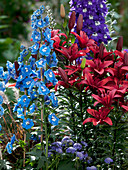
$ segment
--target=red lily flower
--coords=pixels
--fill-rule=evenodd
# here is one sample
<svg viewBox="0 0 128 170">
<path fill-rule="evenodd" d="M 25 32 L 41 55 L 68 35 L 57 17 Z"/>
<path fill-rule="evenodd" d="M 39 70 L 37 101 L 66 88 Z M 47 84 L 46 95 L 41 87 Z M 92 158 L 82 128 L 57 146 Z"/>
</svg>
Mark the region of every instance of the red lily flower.
<svg viewBox="0 0 128 170">
<path fill-rule="evenodd" d="M 103 61 L 103 62 L 98 58 L 96 59 L 93 60 L 95 61 L 90 60 L 86 60 L 86 64 L 91 66 L 87 68 L 88 71 L 92 71 L 94 73 L 95 72 L 101 75 L 106 71 L 107 72 L 111 72 L 109 73 L 114 74 L 112 70 L 110 69 L 112 68 L 105 68 L 111 65 L 112 63 L 113 65 L 113 61 L 108 60 L 110 61 Z"/>
<path fill-rule="evenodd" d="M 78 51 L 78 46 L 75 42 L 74 44 L 71 44 L 73 45 L 68 48 L 64 47 L 60 47 L 64 50 L 62 50 L 55 48 L 55 50 L 60 52 L 61 53 L 71 62 L 81 56 L 85 56 L 87 52 L 88 53 L 90 50 L 87 48 L 86 50 L 82 50 Z"/>
<path fill-rule="evenodd" d="M 99 111 L 92 109 L 87 109 L 87 112 L 96 118 L 88 118 L 84 120 L 83 125 L 88 122 L 92 122 L 95 127 L 97 124 L 103 124 L 105 122 L 109 124 L 110 125 L 112 125 L 112 122 L 110 118 L 108 117 L 107 116 L 110 111 L 108 108 L 103 107 L 102 106 L 100 110 L 99 108 Z"/>
<path fill-rule="evenodd" d="M 79 42 L 80 46 L 82 49 L 88 47 L 93 46 L 97 46 L 95 41 L 93 39 L 89 39 L 87 35 L 84 31 L 80 31 L 80 36 L 76 33 L 75 32 L 71 32 L 72 34 L 76 36 Z"/>
<path fill-rule="evenodd" d="M 102 93 L 100 98 L 98 95 L 92 94 L 92 97 L 96 99 L 97 100 L 94 104 L 95 107 L 98 103 L 104 104 L 103 105 L 108 108 L 110 108 L 108 107 L 114 108 L 112 107 L 111 106 L 113 102 L 113 98 L 115 97 L 119 97 L 119 95 L 117 96 L 115 95 L 116 91 L 116 89 L 112 89 L 114 90 L 108 92 L 108 94 L 104 94 Z"/>
<path fill-rule="evenodd" d="M 89 88 L 93 91 L 97 91 L 95 90 L 97 89 L 102 92 L 103 90 L 104 92 L 104 90 L 103 86 L 108 82 L 110 78 L 108 77 L 102 80 L 101 80 L 88 72 L 86 72 L 85 76 L 85 80 L 83 80 L 79 83 L 82 84 L 84 84 L 89 86 L 88 90 Z"/>
</svg>

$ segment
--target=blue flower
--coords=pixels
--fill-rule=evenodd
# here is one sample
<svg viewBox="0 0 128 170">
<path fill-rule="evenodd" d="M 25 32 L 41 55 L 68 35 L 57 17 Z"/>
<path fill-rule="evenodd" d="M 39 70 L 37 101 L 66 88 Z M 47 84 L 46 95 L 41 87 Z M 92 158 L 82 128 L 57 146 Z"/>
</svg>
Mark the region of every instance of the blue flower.
<svg viewBox="0 0 128 170">
<path fill-rule="evenodd" d="M 61 147 L 62 145 L 62 143 L 60 142 L 53 142 L 52 145 L 57 147 Z"/>
<path fill-rule="evenodd" d="M 50 50 L 49 46 L 47 46 L 44 44 L 40 47 L 39 51 L 42 56 L 48 56 L 50 54 L 51 48 Z"/>
<path fill-rule="evenodd" d="M 76 149 L 74 147 L 70 147 L 66 149 L 66 153 L 72 153 L 72 154 L 76 152 Z"/>
<path fill-rule="evenodd" d="M 9 61 L 7 61 L 6 65 L 10 78 L 11 76 L 14 80 L 16 76 L 15 65 L 13 64 Z"/>
<path fill-rule="evenodd" d="M 13 147 L 11 143 L 12 142 L 8 142 L 6 146 L 7 151 L 10 155 L 12 153 Z"/>
<path fill-rule="evenodd" d="M 41 41 L 41 33 L 35 30 L 32 32 L 32 36 L 31 36 L 34 42 L 38 42 Z"/>
<path fill-rule="evenodd" d="M 30 52 L 26 49 L 24 49 L 21 53 L 20 51 L 20 56 L 24 57 L 28 55 L 29 53 Z"/>
<path fill-rule="evenodd" d="M 5 87 L 5 83 L 4 82 L 0 82 L 0 91 L 3 91 L 4 93 Z"/>
<path fill-rule="evenodd" d="M 44 23 L 45 27 L 49 25 L 49 17 L 47 15 L 44 19 Z"/>
<path fill-rule="evenodd" d="M 0 94 L 0 104 L 4 103 L 3 102 L 3 98 Z"/>
<path fill-rule="evenodd" d="M 92 167 L 87 167 L 87 169 L 85 170 L 96 170 L 98 169 L 94 166 L 90 166 Z"/>
<path fill-rule="evenodd" d="M 30 113 L 33 113 L 35 111 L 36 107 L 35 103 L 33 103 L 29 108 Z"/>
<path fill-rule="evenodd" d="M 51 69 L 48 69 L 48 70 L 44 72 L 44 75 L 47 79 L 49 81 L 54 84 L 52 85 L 55 85 L 58 81 L 55 77 L 55 75 Z"/>
<path fill-rule="evenodd" d="M 48 105 L 50 104 L 50 100 L 49 96 L 45 95 L 44 98 L 45 104 Z"/>
<path fill-rule="evenodd" d="M 58 100 L 54 93 L 53 92 L 49 95 L 51 96 L 49 97 L 52 102 L 52 106 L 55 107 L 59 106 L 58 105 Z"/>
<path fill-rule="evenodd" d="M 48 152 L 48 157 L 49 157 L 53 156 L 53 152 L 49 151 Z"/>
<path fill-rule="evenodd" d="M 23 107 L 28 107 L 29 103 L 30 103 L 30 99 L 25 95 L 22 96 L 22 97 L 18 99 L 18 104 L 22 105 L 20 106 Z"/>
<path fill-rule="evenodd" d="M 30 86 L 30 85 L 34 80 L 31 78 L 29 77 L 23 80 L 23 87 L 28 89 Z"/>
<path fill-rule="evenodd" d="M 56 117 L 55 113 L 51 113 L 53 114 L 49 114 L 48 119 L 49 122 L 54 126 L 58 125 L 59 120 L 60 119 Z"/>
<path fill-rule="evenodd" d="M 2 125 L 0 123 L 0 132 L 2 129 Z"/>
<path fill-rule="evenodd" d="M 51 29 L 47 28 L 46 28 L 44 32 L 44 36 L 47 41 L 50 42 L 51 40 Z"/>
<path fill-rule="evenodd" d="M 42 28 L 45 26 L 44 23 L 43 19 L 41 18 L 36 20 L 36 25 L 37 27 Z"/>
<path fill-rule="evenodd" d="M 77 149 L 77 150 L 81 150 L 82 149 L 82 145 L 79 143 L 74 143 L 73 147 Z"/>
<path fill-rule="evenodd" d="M 81 160 L 85 159 L 84 158 L 84 154 L 81 152 L 76 152 L 76 157 L 77 157 Z"/>
<path fill-rule="evenodd" d="M 3 116 L 4 112 L 4 109 L 1 105 L 0 107 L 0 117 Z"/>
<path fill-rule="evenodd" d="M 31 140 L 36 141 L 37 141 L 37 138 L 35 134 L 33 134 L 30 138 Z"/>
<path fill-rule="evenodd" d="M 37 91 L 39 94 L 40 95 L 48 95 L 46 94 L 50 93 L 50 91 L 45 85 L 43 82 L 41 82 Z"/>
<path fill-rule="evenodd" d="M 62 148 L 56 148 L 55 152 L 56 151 L 58 153 L 62 154 L 63 153 Z"/>
<path fill-rule="evenodd" d="M 67 144 L 67 141 L 71 139 L 70 138 L 69 136 L 64 136 L 62 140 L 61 141 L 62 144 Z"/>
<path fill-rule="evenodd" d="M 18 118 L 24 119 L 23 108 L 18 108 L 17 111 L 18 114 L 17 115 Z"/>
<path fill-rule="evenodd" d="M 56 55 L 54 51 L 52 54 L 53 55 L 50 55 L 46 57 L 47 64 L 48 64 L 50 68 L 52 67 L 56 67 L 58 62 L 58 58 L 57 60 Z"/>
<path fill-rule="evenodd" d="M 29 76 L 32 72 L 30 65 L 24 65 L 21 69 L 21 74 L 25 76 L 25 77 Z"/>
<path fill-rule="evenodd" d="M 88 145 L 86 142 L 82 141 L 81 142 L 86 148 Z"/>
<path fill-rule="evenodd" d="M 106 157 L 105 161 L 104 159 L 105 163 L 109 164 L 114 161 L 112 159 L 108 157 L 107 159 Z"/>
<path fill-rule="evenodd" d="M 37 54 L 39 47 L 39 43 L 35 43 L 33 46 L 29 47 L 30 52 L 31 50 L 31 55 L 33 55 Z"/>
<path fill-rule="evenodd" d="M 36 62 L 37 68 L 44 68 L 46 65 L 46 60 L 43 58 L 41 58 L 37 61 Z"/>
<path fill-rule="evenodd" d="M 3 78 L 4 71 L 3 67 L 0 67 L 0 78 Z"/>
<path fill-rule="evenodd" d="M 11 138 L 11 144 L 13 144 L 15 142 L 16 138 L 15 134 L 13 134 L 13 136 Z"/>
<path fill-rule="evenodd" d="M 32 126 L 34 126 L 33 120 L 28 118 L 29 119 L 24 119 L 23 122 L 22 127 L 26 129 L 31 129 Z"/>
</svg>

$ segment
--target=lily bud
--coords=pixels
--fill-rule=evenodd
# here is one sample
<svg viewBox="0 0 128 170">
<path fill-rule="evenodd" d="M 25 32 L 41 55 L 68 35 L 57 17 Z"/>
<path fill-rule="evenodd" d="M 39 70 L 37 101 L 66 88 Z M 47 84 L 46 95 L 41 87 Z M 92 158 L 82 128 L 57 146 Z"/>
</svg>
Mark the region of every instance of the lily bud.
<svg viewBox="0 0 128 170">
<path fill-rule="evenodd" d="M 18 72 L 19 66 L 19 65 L 17 61 L 14 62 L 16 73 L 16 75 L 19 76 L 19 70 Z"/>
<path fill-rule="evenodd" d="M 60 9 L 60 14 L 61 18 L 65 18 L 65 9 L 63 5 L 64 4 L 61 4 Z"/>
<path fill-rule="evenodd" d="M 125 53 L 124 56 L 124 63 L 127 67 L 128 65 L 128 53 Z"/>
<path fill-rule="evenodd" d="M 76 15 L 75 11 L 74 10 L 71 14 L 68 25 L 70 32 L 71 30 L 74 26 L 75 25 Z"/>
<path fill-rule="evenodd" d="M 60 67 L 59 66 L 58 71 L 59 73 L 64 81 L 64 82 L 68 82 L 68 78 L 64 70 Z"/>
<path fill-rule="evenodd" d="M 86 64 L 86 58 L 83 58 L 81 65 L 81 68 L 84 69 Z"/>
<path fill-rule="evenodd" d="M 77 21 L 77 32 L 79 35 L 80 31 L 81 29 L 82 31 L 83 25 L 83 16 L 84 15 L 80 14 Z"/>
<path fill-rule="evenodd" d="M 123 43 L 123 36 L 120 36 L 117 43 L 116 50 L 121 51 L 122 51 Z"/>
<path fill-rule="evenodd" d="M 103 43 L 101 43 L 99 49 L 99 57 L 102 59 L 103 58 L 104 50 L 105 47 L 104 47 Z"/>
</svg>

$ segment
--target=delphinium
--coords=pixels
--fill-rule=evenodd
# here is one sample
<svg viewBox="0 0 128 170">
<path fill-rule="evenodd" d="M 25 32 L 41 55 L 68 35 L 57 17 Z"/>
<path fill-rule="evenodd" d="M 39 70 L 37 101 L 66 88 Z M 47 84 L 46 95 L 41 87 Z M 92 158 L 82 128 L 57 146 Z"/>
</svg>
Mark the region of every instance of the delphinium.
<svg viewBox="0 0 128 170">
<path fill-rule="evenodd" d="M 99 44 L 102 42 L 104 42 L 106 45 L 110 39 L 111 41 L 111 38 L 109 32 L 108 27 L 105 22 L 105 18 L 108 12 L 108 8 L 107 5 L 106 0 L 85 0 L 87 1 L 81 0 L 71 0 L 70 3 L 70 12 L 75 11 L 76 15 L 76 22 L 77 23 L 78 19 L 80 16 L 80 15 L 84 16 L 82 17 L 83 21 L 83 29 L 82 29 L 89 37 L 93 39 Z M 78 24 L 76 24 L 74 30 L 75 28 L 75 33 L 77 30 L 77 25 Z"/>
<path fill-rule="evenodd" d="M 52 89 L 56 84 L 57 80 L 53 71 L 52 72 L 52 68 L 56 67 L 58 60 L 57 60 L 55 52 L 53 52 L 53 40 L 51 40 L 51 31 L 50 27 L 49 18 L 47 14 L 45 17 L 45 9 L 43 5 L 39 9 L 34 12 L 31 18 L 32 24 L 32 30 L 33 28 L 32 37 L 33 45 L 30 47 L 21 46 L 21 51 L 18 60 L 13 63 L 8 61 L 6 65 L 7 65 L 7 69 L 8 73 L 4 75 L 3 67 L 1 70 L 1 78 L 5 81 L 12 79 L 16 82 L 15 87 L 19 89 L 21 97 L 18 100 L 13 110 L 14 114 L 16 114 L 20 124 L 24 130 L 24 142 L 22 142 L 23 152 L 23 167 L 25 167 L 26 155 L 27 148 L 26 145 L 28 145 L 28 139 L 27 135 L 31 133 L 30 129 L 34 126 L 40 126 L 40 132 L 41 136 L 40 139 L 41 147 L 42 151 L 46 157 L 47 160 L 48 156 L 48 140 L 49 136 L 48 131 L 50 129 L 50 125 L 48 128 L 48 120 L 53 126 L 57 125 L 59 120 L 53 112 L 54 108 L 58 106 L 58 100 L 54 93 Z M 13 153 L 12 152 L 15 137 L 14 135 L 11 139 L 11 143 L 9 141 L 6 147 L 9 154 Z M 3 92 L 5 89 L 4 82 L 1 82 L 0 88 Z M 2 116 L 4 112 L 1 105 L 1 116 Z M 43 150 L 44 146 L 44 139 L 46 143 L 45 150 Z M 48 169 L 48 164 L 46 160 L 46 169 Z M 16 140 L 21 143 L 21 140 Z M 2 105 L 2 97 L 1 99 L 1 103 Z M 51 26 L 54 24 L 52 22 Z M 35 119 L 40 119 L 38 120 Z"/>
</svg>

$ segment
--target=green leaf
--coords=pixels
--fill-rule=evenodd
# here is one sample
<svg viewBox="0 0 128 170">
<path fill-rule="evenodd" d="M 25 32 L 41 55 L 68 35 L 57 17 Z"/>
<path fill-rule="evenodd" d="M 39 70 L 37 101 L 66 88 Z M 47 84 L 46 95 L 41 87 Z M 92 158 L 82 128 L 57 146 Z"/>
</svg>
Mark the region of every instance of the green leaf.
<svg viewBox="0 0 128 170">
<path fill-rule="evenodd" d="M 10 26 L 8 25 L 0 25 L 0 29 L 8 28 Z"/>
<path fill-rule="evenodd" d="M 66 170 L 67 169 L 72 170 L 76 170 L 74 166 L 74 162 L 73 162 L 70 160 L 66 160 L 64 161 L 60 161 L 59 165 L 58 170 Z"/>
<path fill-rule="evenodd" d="M 42 166 L 43 168 L 44 162 L 48 161 L 47 160 L 45 156 L 41 156 L 38 162 L 37 170 L 38 168 L 39 170 Z"/>
<path fill-rule="evenodd" d="M 7 39 L 0 39 L 0 44 L 4 44 L 2 43 L 9 44 L 13 42 L 14 41 L 10 38 L 5 38 Z"/>
<path fill-rule="evenodd" d="M 9 17 L 5 15 L 1 15 L 3 16 L 0 16 L 0 20 L 8 18 Z"/>
<path fill-rule="evenodd" d="M 16 103 L 16 97 L 13 90 L 11 89 L 13 88 L 6 88 L 5 94 L 8 98 L 9 101 L 15 103 Z"/>
</svg>

